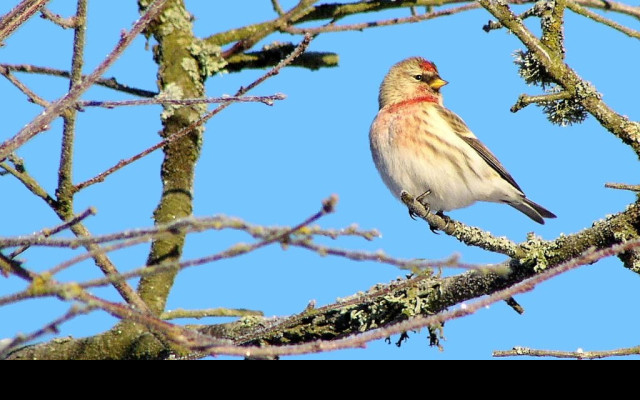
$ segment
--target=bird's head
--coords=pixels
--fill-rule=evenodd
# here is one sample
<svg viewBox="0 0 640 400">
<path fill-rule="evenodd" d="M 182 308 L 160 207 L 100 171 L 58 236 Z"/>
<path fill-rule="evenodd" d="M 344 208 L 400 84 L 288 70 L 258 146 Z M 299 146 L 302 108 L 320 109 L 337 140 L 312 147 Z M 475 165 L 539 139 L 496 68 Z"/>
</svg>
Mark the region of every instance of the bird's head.
<svg viewBox="0 0 640 400">
<path fill-rule="evenodd" d="M 425 97 L 435 98 L 438 103 L 442 105 L 442 96 L 439 89 L 448 83 L 448 82 L 440 78 L 438 71 L 435 64 L 420 57 L 413 57 L 400 62 L 392 67 L 384 79 L 380 89 L 379 102 L 381 108 L 409 100 Z"/>
</svg>

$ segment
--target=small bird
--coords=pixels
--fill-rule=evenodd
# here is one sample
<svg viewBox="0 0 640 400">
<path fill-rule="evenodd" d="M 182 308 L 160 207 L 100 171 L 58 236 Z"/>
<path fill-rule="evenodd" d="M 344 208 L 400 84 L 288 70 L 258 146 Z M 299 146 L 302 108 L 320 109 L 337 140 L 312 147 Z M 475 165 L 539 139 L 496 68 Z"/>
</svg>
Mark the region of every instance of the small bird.
<svg viewBox="0 0 640 400">
<path fill-rule="evenodd" d="M 527 198 L 520 187 L 488 148 L 479 141 L 460 117 L 443 106 L 443 97 L 439 90 L 449 82 L 441 79 L 435 64 L 420 57 L 413 57 L 394 65 L 385 77 L 380 89 L 379 100 L 379 111 L 370 129 L 370 146 L 374 162 L 384 182 L 394 195 L 399 198 L 403 190 L 415 196 L 426 208 L 438 213 L 466 207 L 478 201 L 506 203 L 520 211 L 536 222 L 544 225 L 544 218 L 557 218 L 554 214 Z"/>
</svg>

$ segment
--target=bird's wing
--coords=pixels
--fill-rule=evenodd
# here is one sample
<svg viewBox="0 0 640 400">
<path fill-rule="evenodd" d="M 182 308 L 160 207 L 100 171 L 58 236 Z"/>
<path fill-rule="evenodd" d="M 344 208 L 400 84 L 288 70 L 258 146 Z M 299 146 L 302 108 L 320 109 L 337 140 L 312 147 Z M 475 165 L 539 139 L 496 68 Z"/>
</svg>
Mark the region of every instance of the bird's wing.
<svg viewBox="0 0 640 400">
<path fill-rule="evenodd" d="M 507 171 L 504 167 L 488 148 L 476 138 L 474 134 L 470 130 L 462 119 L 454 113 L 442 107 L 442 113 L 448 118 L 455 133 L 476 151 L 500 176 L 521 192 L 523 191 L 511 175 Z"/>
</svg>

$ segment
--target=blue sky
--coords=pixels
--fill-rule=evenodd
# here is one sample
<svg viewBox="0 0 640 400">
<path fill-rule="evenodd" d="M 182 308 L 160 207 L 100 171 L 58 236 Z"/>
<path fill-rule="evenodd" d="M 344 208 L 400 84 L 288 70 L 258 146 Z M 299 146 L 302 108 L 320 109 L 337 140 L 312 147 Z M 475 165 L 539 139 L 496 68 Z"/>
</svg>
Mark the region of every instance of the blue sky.
<svg viewBox="0 0 640 400">
<path fill-rule="evenodd" d="M 259 104 L 235 104 L 208 123 L 196 175 L 194 213 L 198 216 L 226 214 L 264 225 L 295 225 L 319 209 L 322 200 L 335 192 L 341 198 L 336 213 L 320 220 L 321 226 L 339 228 L 356 223 L 364 229 L 377 228 L 383 236 L 372 242 L 346 238 L 330 243 L 338 247 L 374 251 L 380 249 L 395 257 L 441 259 L 457 253 L 468 263 L 501 262 L 505 257 L 465 246 L 449 236 L 432 234 L 423 221 L 411 221 L 403 205 L 393 198 L 379 178 L 369 153 L 368 129 L 377 111 L 377 91 L 388 67 L 409 56 L 421 55 L 435 62 L 443 78 L 451 83 L 442 89 L 446 106 L 460 115 L 479 138 L 496 154 L 530 198 L 559 215 L 542 227 L 508 206 L 482 203 L 448 214 L 453 218 L 520 242 L 532 231 L 546 239 L 577 232 L 634 201 L 633 193 L 603 188 L 606 182 L 637 183 L 637 157 L 591 117 L 585 123 L 563 128 L 551 125 L 534 105 L 515 114 L 508 111 L 521 93 L 539 94 L 539 88 L 524 85 L 513 62 L 513 52 L 523 47 L 514 36 L 498 30 L 487 34 L 481 28 L 491 16 L 482 9 L 459 15 L 415 24 L 319 36 L 309 50 L 339 52 L 341 67 L 312 72 L 297 68 L 287 69 L 252 92 L 256 96 L 284 92 L 288 99 L 270 107 Z M 491 358 L 491 351 L 520 346 L 560 350 L 603 350 L 637 345 L 630 333 L 638 330 L 638 276 L 624 269 L 620 261 L 612 258 L 558 277 L 517 298 L 527 312 L 521 317 L 501 303 L 445 326 L 444 352 L 429 347 L 425 332 L 414 334 L 402 348 L 379 341 L 361 349 L 305 357 L 317 359 L 359 358 L 416 359 Z M 271 247 L 247 256 L 185 271 L 178 278 L 167 307 L 194 309 L 220 307 L 260 309 L 270 316 L 300 312 L 311 299 L 322 305 L 405 275 L 388 265 L 352 262 L 291 249 Z M 637 67 L 640 63 L 638 41 L 567 11 L 566 28 L 567 62 L 583 77 L 595 85 L 612 108 L 639 121 Z M 79 115 L 74 182 L 80 182 L 159 141 L 159 106 L 141 108 L 89 109 Z M 159 167 L 162 154 L 157 152 L 77 196 L 76 212 L 95 205 L 99 213 L 85 223 L 95 235 L 151 225 L 151 217 L 160 195 Z M 72 35 L 37 17 L 28 22 L 0 48 L 0 63 L 26 63 L 69 69 Z M 27 234 L 59 223 L 53 212 L 10 177 L 0 177 L 2 217 L 0 236 Z M 195 17 L 196 34 L 202 36 L 274 17 L 270 0 L 215 2 L 192 0 L 185 2 Z M 91 71 L 114 46 L 122 29 L 128 29 L 137 17 L 137 8 L 132 0 L 115 7 L 112 2 L 90 2 L 86 72 Z M 0 339 L 32 331 L 65 312 L 69 305 L 55 300 L 35 300 L 0 308 Z M 61 125 L 59 121 L 18 151 L 31 173 L 53 194 L 56 186 Z M 134 86 L 155 91 L 156 66 L 140 37 L 105 75 Z M 1 140 L 6 140 L 41 111 L 4 79 L 0 81 Z M 210 254 L 238 241 L 250 241 L 245 235 L 227 232 L 202 234 L 188 238 L 185 259 Z M 61 326 L 60 336 L 88 336 L 109 328 L 115 321 L 100 311 Z M 209 96 L 232 94 L 261 75 L 263 70 L 215 76 L 206 82 Z M 20 79 L 49 101 L 64 94 L 67 84 L 63 79 L 19 74 Z M 40 272 L 70 257 L 70 253 L 35 248 L 22 256 L 27 266 Z M 111 255 L 122 271 L 144 265 L 148 246 Z M 92 263 L 84 263 L 62 274 L 59 279 L 75 280 L 101 276 Z M 83 96 L 87 100 L 129 98 L 123 94 L 96 87 Z M 25 284 L 16 278 L 0 279 L 0 297 L 22 289 Z M 408 15 L 403 10 L 346 19 L 340 24 Z M 52 0 L 52 11 L 69 16 L 73 2 Z M 275 41 L 297 41 L 301 38 L 276 34 L 257 47 Z M 94 293 L 117 299 L 112 289 L 99 289 Z M 0 14 L 6 13 L 17 1 L 0 3 Z M 638 30 L 638 22 L 621 16 L 618 20 Z M 527 25 L 537 32 L 536 21 L 530 19 Z M 296 2 L 282 1 L 285 8 Z"/>
</svg>

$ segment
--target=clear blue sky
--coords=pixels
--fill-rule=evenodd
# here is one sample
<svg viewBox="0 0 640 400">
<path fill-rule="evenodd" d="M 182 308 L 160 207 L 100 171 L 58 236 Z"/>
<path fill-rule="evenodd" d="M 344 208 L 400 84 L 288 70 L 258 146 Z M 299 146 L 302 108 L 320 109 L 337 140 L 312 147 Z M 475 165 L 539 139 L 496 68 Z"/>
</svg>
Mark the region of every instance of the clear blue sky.
<svg viewBox="0 0 640 400">
<path fill-rule="evenodd" d="M 521 93 L 539 94 L 539 88 L 526 86 L 519 77 L 511 54 L 523 47 L 514 36 L 500 30 L 487 34 L 480 28 L 491 17 L 483 9 L 424 23 L 319 36 L 309 50 L 339 52 L 341 67 L 313 72 L 291 67 L 253 91 L 257 96 L 283 92 L 289 97 L 271 108 L 258 104 L 235 104 L 207 124 L 202 155 L 196 170 L 195 216 L 226 214 L 261 224 L 295 225 L 319 209 L 322 200 L 335 192 L 341 198 L 336 213 L 321 220 L 321 226 L 338 228 L 357 223 L 361 228 L 377 228 L 384 236 L 372 242 L 344 238 L 331 243 L 337 247 L 375 251 L 379 249 L 399 258 L 443 259 L 457 252 L 468 263 L 501 262 L 505 257 L 466 247 L 451 237 L 432 234 L 424 221 L 411 221 L 404 206 L 392 197 L 377 174 L 369 152 L 368 129 L 377 111 L 377 88 L 391 64 L 417 54 L 435 62 L 449 85 L 444 88 L 445 105 L 460 115 L 480 139 L 495 153 L 529 196 L 559 216 L 542 227 L 508 206 L 484 203 L 450 213 L 451 217 L 520 242 L 532 231 L 546 239 L 577 232 L 634 201 L 634 194 L 603 188 L 606 182 L 637 183 L 637 160 L 633 152 L 605 130 L 591 117 L 583 124 L 563 128 L 551 125 L 535 106 L 514 114 L 508 110 Z M 426 333 L 413 334 L 402 348 L 379 341 L 361 349 L 307 357 L 319 359 L 355 358 L 420 359 L 490 358 L 491 351 L 520 346 L 560 350 L 603 350 L 637 345 L 638 315 L 638 276 L 624 269 L 619 259 L 612 258 L 558 277 L 517 298 L 527 312 L 522 317 L 502 303 L 445 326 L 444 352 L 429 347 Z M 248 256 L 188 270 L 179 275 L 167 307 L 193 309 L 223 307 L 259 309 L 269 316 L 299 313 L 311 299 L 322 305 L 405 275 L 389 265 L 352 262 L 274 246 Z M 640 53 L 638 41 L 567 11 L 566 35 L 567 61 L 583 77 L 594 84 L 612 108 L 636 121 L 640 119 L 638 106 Z M 158 141 L 159 106 L 143 108 L 91 109 L 79 115 L 74 182 L 81 182 Z M 159 167 L 162 154 L 157 152 L 77 196 L 76 212 L 94 205 L 100 213 L 86 222 L 93 234 L 109 233 L 152 224 L 151 217 L 160 195 Z M 69 69 L 72 35 L 37 17 L 28 22 L 0 48 L 0 63 L 25 63 Z M 0 177 L 1 236 L 28 234 L 59 223 L 54 213 L 11 177 Z M 122 29 L 128 29 L 137 17 L 136 2 L 90 2 L 86 72 L 92 70 L 114 46 Z M 202 36 L 274 17 L 270 0 L 219 2 L 191 0 L 186 3 L 195 17 L 196 33 Z M 0 308 L 0 339 L 32 331 L 65 312 L 69 305 L 56 300 L 35 300 Z M 19 150 L 29 170 L 52 194 L 56 188 L 61 122 Z M 140 37 L 105 75 L 134 86 L 155 91 L 156 66 Z M 0 78 L 0 114 L 3 122 L 0 140 L 6 140 L 42 110 L 26 102 L 11 84 Z M 243 234 L 209 233 L 188 238 L 185 258 L 202 257 L 249 238 Z M 115 321 L 100 311 L 61 326 L 60 336 L 88 336 L 109 328 Z M 209 96 L 230 95 L 262 74 L 261 70 L 212 77 L 207 84 Z M 51 101 L 65 93 L 67 83 L 61 79 L 20 74 L 20 79 Z M 22 257 L 28 267 L 40 272 L 70 257 L 69 253 L 34 248 Z M 144 265 L 148 246 L 112 255 L 121 271 Z M 101 276 L 92 263 L 84 263 L 59 276 L 61 280 L 82 279 Z M 0 297 L 21 289 L 26 284 L 16 278 L 0 278 Z M 83 99 L 126 99 L 126 95 L 102 89 L 91 89 Z M 341 23 L 405 16 L 408 12 L 396 11 L 345 20 Z M 73 2 L 52 0 L 52 11 L 70 16 Z M 275 41 L 299 41 L 300 37 L 273 36 L 259 46 Z M 0 14 L 6 13 L 18 0 L 0 3 Z M 628 17 L 617 19 L 638 30 L 638 22 Z M 95 293 L 117 299 L 112 289 L 99 289 Z M 527 24 L 537 32 L 534 19 Z"/>
</svg>

